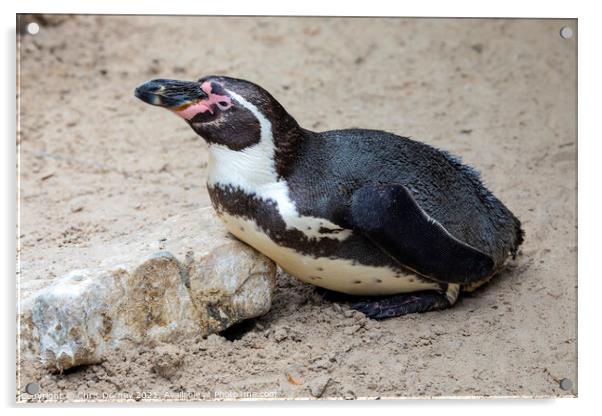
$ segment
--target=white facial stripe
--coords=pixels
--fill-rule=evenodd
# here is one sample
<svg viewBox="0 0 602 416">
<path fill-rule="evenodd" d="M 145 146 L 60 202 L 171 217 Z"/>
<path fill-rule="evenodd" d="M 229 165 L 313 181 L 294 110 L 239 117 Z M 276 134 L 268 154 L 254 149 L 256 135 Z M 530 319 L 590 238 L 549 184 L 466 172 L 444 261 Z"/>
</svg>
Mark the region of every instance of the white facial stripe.
<svg viewBox="0 0 602 416">
<path fill-rule="evenodd" d="M 208 184 L 231 185 L 249 193 L 255 193 L 260 194 L 260 188 L 268 184 L 274 183 L 277 177 L 274 165 L 274 145 L 269 121 L 260 113 L 256 107 L 234 92 L 228 91 L 231 97 L 254 114 L 260 124 L 261 137 L 258 143 L 238 151 L 231 150 L 227 146 L 211 143 L 209 149 Z"/>
<path fill-rule="evenodd" d="M 254 115 L 259 120 L 261 136 L 259 142 L 242 150 L 234 151 L 225 146 L 217 144 L 209 144 L 208 184 L 212 186 L 218 185 L 238 188 L 247 193 L 254 194 L 260 199 L 274 201 L 280 214 L 285 222 L 287 229 L 297 229 L 311 239 L 329 238 L 341 240 L 348 238 L 352 233 L 351 229 L 330 233 L 319 233 L 320 228 L 341 229 L 337 225 L 325 219 L 300 215 L 294 203 L 290 198 L 287 182 L 278 178 L 275 166 L 275 144 L 272 133 L 271 123 L 255 106 L 236 93 L 228 90 L 229 95 Z"/>
</svg>

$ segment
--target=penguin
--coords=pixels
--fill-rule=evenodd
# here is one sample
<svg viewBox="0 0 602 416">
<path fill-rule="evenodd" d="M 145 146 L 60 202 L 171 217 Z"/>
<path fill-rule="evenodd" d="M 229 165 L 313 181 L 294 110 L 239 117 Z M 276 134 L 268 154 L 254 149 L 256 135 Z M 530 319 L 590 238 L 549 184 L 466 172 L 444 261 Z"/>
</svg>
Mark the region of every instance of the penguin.
<svg viewBox="0 0 602 416">
<path fill-rule="evenodd" d="M 516 216 L 485 187 L 478 172 L 449 153 L 413 139 L 378 130 L 350 129 L 315 132 L 303 128 L 268 91 L 249 81 L 223 76 L 207 76 L 194 81 L 159 79 L 148 81 L 135 89 L 135 96 L 148 104 L 165 108 L 185 120 L 208 144 L 207 188 L 215 211 L 231 234 L 270 258 L 285 271 L 302 281 L 355 299 L 351 307 L 374 319 L 381 319 L 413 313 L 444 309 L 455 304 L 461 292 L 474 290 L 492 278 L 517 251 L 523 240 L 524 233 Z"/>
</svg>

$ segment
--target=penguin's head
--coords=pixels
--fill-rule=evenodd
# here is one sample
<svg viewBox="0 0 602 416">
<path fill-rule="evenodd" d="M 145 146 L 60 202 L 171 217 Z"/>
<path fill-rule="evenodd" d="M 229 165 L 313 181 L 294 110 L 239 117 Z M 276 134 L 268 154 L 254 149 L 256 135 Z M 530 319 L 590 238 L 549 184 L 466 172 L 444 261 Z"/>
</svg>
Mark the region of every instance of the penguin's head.
<svg viewBox="0 0 602 416">
<path fill-rule="evenodd" d="M 210 144 L 219 144 L 234 150 L 240 150 L 258 143 L 261 139 L 261 131 L 266 123 L 272 124 L 273 120 L 286 119 L 290 117 L 278 102 L 264 89 L 250 82 L 233 78 L 218 76 L 207 76 L 195 81 L 183 81 L 164 79 L 157 79 L 146 82 L 135 89 L 135 96 L 148 104 L 166 108 L 184 119 L 198 135 L 202 137 Z"/>
</svg>

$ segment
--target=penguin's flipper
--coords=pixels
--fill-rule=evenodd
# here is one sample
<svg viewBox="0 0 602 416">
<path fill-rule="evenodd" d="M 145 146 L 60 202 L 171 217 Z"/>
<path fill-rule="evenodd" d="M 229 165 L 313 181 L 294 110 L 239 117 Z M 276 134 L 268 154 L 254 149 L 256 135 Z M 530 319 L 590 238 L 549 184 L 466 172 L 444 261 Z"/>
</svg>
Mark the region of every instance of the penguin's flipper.
<svg viewBox="0 0 602 416">
<path fill-rule="evenodd" d="M 361 188 L 352 194 L 351 219 L 353 229 L 364 235 L 382 250 L 398 262 L 422 275 L 441 282 L 465 284 L 481 280 L 494 272 L 494 262 L 491 257 L 454 237 L 438 222 L 429 216 L 416 202 L 407 188 L 402 185 L 369 185 Z"/>
</svg>

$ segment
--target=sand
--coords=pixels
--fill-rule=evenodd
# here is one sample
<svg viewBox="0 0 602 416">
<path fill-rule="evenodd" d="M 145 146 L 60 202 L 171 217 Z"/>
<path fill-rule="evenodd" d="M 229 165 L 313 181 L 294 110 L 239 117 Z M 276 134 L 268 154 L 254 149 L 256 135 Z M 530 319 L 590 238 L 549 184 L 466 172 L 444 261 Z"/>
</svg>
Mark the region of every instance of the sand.
<svg viewBox="0 0 602 416">
<path fill-rule="evenodd" d="M 576 276 L 577 235 L 576 208 L 576 39 L 561 39 L 559 29 L 568 24 L 576 31 L 576 21 L 520 20 L 253 18 L 75 16 L 49 19 L 36 36 L 22 35 L 20 51 L 20 296 L 27 296 L 70 269 L 86 265 L 86 253 L 121 236 L 137 233 L 178 213 L 191 211 L 210 204 L 204 183 L 207 158 L 206 145 L 179 119 L 133 98 L 133 88 L 147 79 L 159 77 L 194 79 L 206 74 L 222 74 L 251 80 L 267 88 L 304 127 L 315 130 L 355 127 L 381 129 L 419 139 L 458 155 L 482 172 L 485 183 L 523 222 L 527 237 L 518 258 L 490 284 L 462 299 L 451 309 L 376 322 L 342 304 L 326 301 L 313 287 L 281 274 L 273 307 L 267 315 L 221 334 L 175 346 L 152 345 L 116 352 L 103 363 L 59 374 L 47 374 L 34 362 L 18 362 L 18 396 L 28 382 L 38 383 L 45 398 L 20 394 L 20 400 L 188 400 L 251 397 L 286 398 L 387 398 L 403 396 L 556 396 L 577 394 Z M 573 380 L 573 388 L 565 392 L 558 386 L 563 377 Z"/>
</svg>

